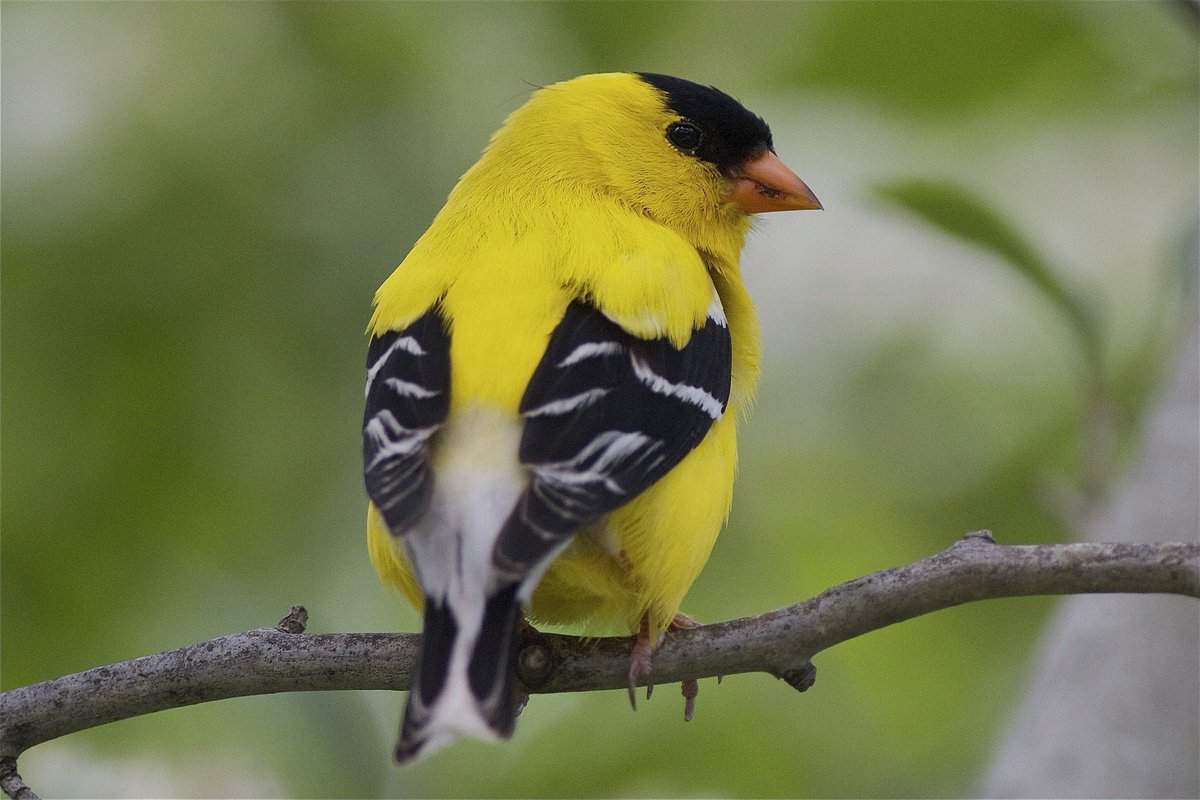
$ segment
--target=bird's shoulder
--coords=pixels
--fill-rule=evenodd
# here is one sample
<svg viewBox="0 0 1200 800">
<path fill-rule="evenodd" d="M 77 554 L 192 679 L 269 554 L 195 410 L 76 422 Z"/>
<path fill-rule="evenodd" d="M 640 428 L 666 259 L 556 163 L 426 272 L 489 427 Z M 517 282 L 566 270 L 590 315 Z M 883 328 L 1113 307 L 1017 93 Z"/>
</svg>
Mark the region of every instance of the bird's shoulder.
<svg viewBox="0 0 1200 800">
<path fill-rule="evenodd" d="M 563 197 L 507 213 L 495 207 L 467 215 L 443 212 L 379 289 L 370 331 L 376 335 L 405 327 L 451 294 L 479 298 L 458 305 L 457 314 L 476 307 L 490 298 L 511 297 L 519 292 L 542 296 L 551 291 L 587 300 L 629 333 L 643 339 L 667 338 L 679 348 L 685 345 L 695 330 L 703 327 L 712 302 L 713 284 L 701 252 L 677 233 L 620 204 L 599 198 Z"/>
</svg>

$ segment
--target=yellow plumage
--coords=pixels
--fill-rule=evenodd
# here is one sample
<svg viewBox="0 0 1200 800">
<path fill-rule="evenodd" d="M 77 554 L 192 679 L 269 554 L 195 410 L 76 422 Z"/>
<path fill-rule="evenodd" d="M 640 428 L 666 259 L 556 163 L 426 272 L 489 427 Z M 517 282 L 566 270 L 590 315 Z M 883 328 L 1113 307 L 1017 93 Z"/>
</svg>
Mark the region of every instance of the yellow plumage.
<svg viewBox="0 0 1200 800">
<path fill-rule="evenodd" d="M 404 328 L 439 299 L 451 326 L 452 416 L 473 403 L 490 403 L 517 416 L 517 405 L 551 333 L 573 296 L 587 296 L 629 332 L 647 339 L 665 335 L 681 347 L 705 318 L 715 274 L 736 350 L 731 411 L 743 411 L 752 399 L 759 368 L 759 326 L 739 273 L 739 255 L 750 218 L 722 201 L 723 179 L 716 170 L 662 148 L 648 149 L 639 140 L 658 137 L 671 119 L 653 87 L 622 73 L 587 76 L 543 90 L 508 119 L 481 159 L 461 180 L 427 232 L 377 292 L 371 333 Z M 736 421 L 729 416 L 715 425 L 707 441 L 655 486 L 609 516 L 597 535 L 614 539 L 625 556 L 624 565 L 593 537 L 581 536 L 554 562 L 533 596 L 532 619 L 559 624 L 587 622 L 598 629 L 620 624 L 636 632 L 640 618 L 649 610 L 652 632 L 663 631 L 679 611 L 682 599 L 706 562 L 730 506 L 736 463 Z M 374 511 L 369 516 L 370 549 L 381 575 L 420 608 L 422 596 L 402 551 Z M 577 138 L 599 120 L 607 120 L 588 149 L 580 148 Z M 640 178 L 648 174 L 662 177 L 649 186 Z M 636 163 L 624 159 L 629 152 L 645 156 Z M 571 102 L 556 102 L 560 93 L 571 93 Z M 491 199 L 487 207 L 473 201 L 477 196 Z M 642 208 L 658 212 L 650 220 Z"/>
<path fill-rule="evenodd" d="M 587 76 L 541 89 L 497 131 L 480 160 L 464 175 L 425 234 L 377 292 L 369 332 L 376 337 L 405 328 L 436 307 L 449 332 L 450 392 L 448 417 L 429 450 L 434 480 L 450 465 L 453 436 L 481 436 L 478 419 L 512 421 L 494 426 L 497 438 L 521 431 L 521 399 L 571 301 L 585 300 L 640 340 L 664 338 L 682 349 L 710 315 L 716 295 L 728 325 L 732 358 L 728 408 L 698 445 L 656 483 L 578 533 L 550 565 L 534 591 L 527 616 L 534 622 L 584 625 L 590 633 L 615 627 L 636 632 L 644 619 L 652 641 L 674 620 L 686 593 L 707 560 L 730 507 L 736 464 L 737 419 L 751 403 L 759 369 L 759 327 L 739 271 L 739 255 L 750 220 L 745 208 L 730 199 L 731 175 L 703 159 L 686 156 L 664 140 L 664 129 L 681 118 L 657 87 L 630 72 Z M 372 503 L 368 517 L 370 557 L 383 580 L 421 608 L 425 592 L 416 579 L 404 546 Z M 508 453 L 500 441 L 484 452 Z"/>
</svg>

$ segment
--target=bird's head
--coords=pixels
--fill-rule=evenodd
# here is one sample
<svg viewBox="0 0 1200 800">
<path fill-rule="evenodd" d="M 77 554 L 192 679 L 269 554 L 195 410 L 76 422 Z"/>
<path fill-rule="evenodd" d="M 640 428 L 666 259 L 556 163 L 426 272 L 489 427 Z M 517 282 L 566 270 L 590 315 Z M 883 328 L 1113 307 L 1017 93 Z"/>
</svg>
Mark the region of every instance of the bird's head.
<svg viewBox="0 0 1200 800">
<path fill-rule="evenodd" d="M 822 208 L 812 191 L 775 155 L 770 129 L 762 119 L 720 90 L 674 77 L 652 73 L 609 73 L 588 75 L 542 88 L 508 119 L 489 147 L 489 158 L 521 171 L 529 183 L 554 187 L 576 196 L 614 200 L 674 229 L 699 246 L 736 230 L 739 240 L 750 213 Z"/>
</svg>

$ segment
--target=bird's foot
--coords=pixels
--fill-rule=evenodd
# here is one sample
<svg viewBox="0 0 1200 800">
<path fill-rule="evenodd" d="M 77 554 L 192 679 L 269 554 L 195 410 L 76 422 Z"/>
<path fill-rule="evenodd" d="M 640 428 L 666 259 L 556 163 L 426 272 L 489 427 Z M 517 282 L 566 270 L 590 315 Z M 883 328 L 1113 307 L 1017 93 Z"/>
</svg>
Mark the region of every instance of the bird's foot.
<svg viewBox="0 0 1200 800">
<path fill-rule="evenodd" d="M 644 615 L 641 621 L 637 637 L 631 652 L 628 676 L 629 697 L 632 708 L 636 711 L 636 690 L 639 681 L 648 677 L 651 669 L 654 648 L 657 642 L 652 642 L 649 632 L 649 615 Z M 647 700 L 651 697 L 654 684 L 647 682 Z"/>
<path fill-rule="evenodd" d="M 695 628 L 701 626 L 700 622 L 681 612 L 676 614 L 669 627 L 671 631 Z"/>
<path fill-rule="evenodd" d="M 699 691 L 698 681 L 694 678 L 681 681 L 681 692 L 684 699 L 684 721 L 691 721 L 694 715 L 695 699 Z M 700 623 L 694 619 L 682 613 L 677 613 L 670 626 L 670 630 L 681 630 L 699 627 Z"/>
<path fill-rule="evenodd" d="M 689 722 L 694 718 L 695 699 L 699 692 L 698 681 L 695 679 L 686 679 L 681 682 L 681 692 L 684 699 L 684 721 Z"/>
<path fill-rule="evenodd" d="M 658 643 L 651 640 L 648 616 L 644 616 L 641 622 L 638 635 L 630 655 L 629 677 L 629 696 L 632 708 L 636 711 L 636 690 L 639 682 L 648 678 L 651 670 L 654 651 Z M 695 702 L 699 689 L 697 679 L 685 679 L 681 684 L 681 693 L 684 699 L 684 719 L 689 722 L 694 716 Z M 695 628 L 700 626 L 699 622 L 684 614 L 678 612 L 667 629 L 671 631 Z M 646 696 L 649 700 L 653 691 L 653 683 L 646 681 Z"/>
</svg>

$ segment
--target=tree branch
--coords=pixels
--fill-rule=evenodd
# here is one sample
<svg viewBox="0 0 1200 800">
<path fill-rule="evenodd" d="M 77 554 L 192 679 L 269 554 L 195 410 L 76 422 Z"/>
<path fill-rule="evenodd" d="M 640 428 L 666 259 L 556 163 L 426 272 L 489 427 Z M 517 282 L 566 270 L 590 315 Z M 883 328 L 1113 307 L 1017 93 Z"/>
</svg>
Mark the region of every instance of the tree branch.
<svg viewBox="0 0 1200 800">
<path fill-rule="evenodd" d="M 748 672 L 767 672 L 802 690 L 810 686 L 815 673 L 808 661 L 822 650 L 865 633 L 933 611 L 983 599 L 1049 594 L 1102 593 L 1171 593 L 1200 597 L 1200 543 L 1118 544 L 996 546 L 988 532 L 976 532 L 929 558 L 838 585 L 809 600 L 761 615 L 679 631 L 668 638 L 655 654 L 652 677 L 658 683 Z M 276 628 L 261 628 L 70 675 L 0 693 L 0 787 L 13 798 L 13 789 L 28 790 L 17 775 L 15 759 L 29 747 L 75 731 L 151 712 L 224 698 L 290 691 L 408 689 L 419 642 L 418 634 L 302 634 L 307 614 L 297 606 Z M 539 633 L 525 638 L 519 658 L 519 679 L 531 693 L 569 692 L 626 688 L 631 638 L 586 639 Z"/>
<path fill-rule="evenodd" d="M 0 759 L 0 788 L 13 800 L 38 800 L 37 796 L 22 780 L 16 769 L 16 758 L 5 757 Z"/>
</svg>

